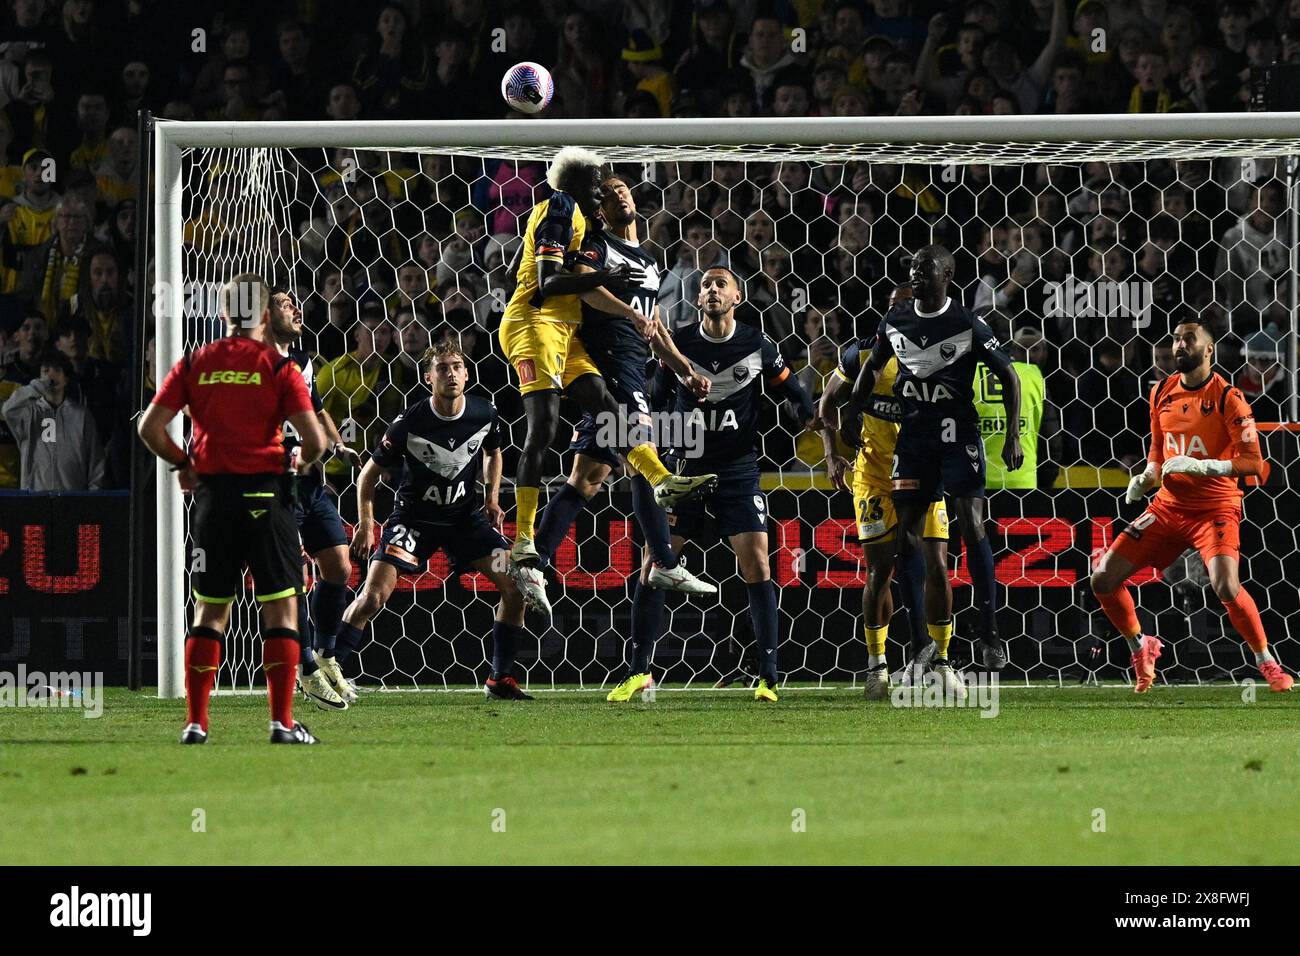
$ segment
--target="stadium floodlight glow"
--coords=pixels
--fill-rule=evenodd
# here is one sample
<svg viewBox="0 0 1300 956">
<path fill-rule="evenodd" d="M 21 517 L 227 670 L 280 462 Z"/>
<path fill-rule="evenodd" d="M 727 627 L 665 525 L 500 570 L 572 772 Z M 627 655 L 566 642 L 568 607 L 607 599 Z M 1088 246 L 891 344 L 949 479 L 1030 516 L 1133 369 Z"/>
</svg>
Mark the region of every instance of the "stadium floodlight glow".
<svg viewBox="0 0 1300 956">
<path fill-rule="evenodd" d="M 850 162 L 877 172 L 903 164 L 924 182 L 938 183 L 948 168 L 988 166 L 1035 171 L 1097 163 L 1130 164 L 1156 194 L 1168 183 L 1147 179 L 1147 171 L 1172 160 L 1235 160 L 1241 170 L 1266 164 L 1285 185 L 1290 222 L 1289 273 L 1297 276 L 1297 165 L 1275 159 L 1300 155 L 1300 116 L 1288 113 L 753 119 L 268 122 L 156 122 L 154 151 L 155 178 L 156 353 L 159 373 L 214 334 L 201 290 L 239 271 L 254 270 L 295 283 L 315 273 L 313 223 L 331 227 L 325 180 L 349 182 L 360 153 L 378 154 L 378 172 L 391 190 L 419 184 L 424 173 L 399 160 L 404 153 L 456 156 L 449 175 L 482 177 L 488 161 L 545 161 L 562 145 L 598 146 L 610 162 L 641 170 L 655 195 L 735 194 L 740 185 L 756 197 L 770 183 L 765 164 L 794 163 L 828 176 Z M 851 586 L 834 608 L 801 593 L 856 580 L 846 565 L 857 545 L 845 544 L 841 503 L 829 505 L 821 490 L 795 491 L 811 484 L 812 463 L 788 454 L 770 482 L 790 495 L 788 517 L 773 507 L 773 576 L 783 583 L 784 669 L 810 679 L 851 679 L 861 638 Z M 1068 490 L 1032 512 L 1028 499 L 1011 504 L 1003 535 L 1036 534 L 1035 568 L 1002 573 L 1004 585 L 1038 588 L 1039 605 L 1019 614 L 1018 630 L 1046 638 L 1075 607 L 1047 592 L 1080 582 L 1077 569 L 1065 577 L 1057 555 L 1103 541 L 1116 514 L 1115 495 L 1086 461 L 1064 461 L 1094 475 L 1091 491 Z M 407 616 L 388 611 L 382 640 L 392 664 L 368 675 L 390 685 L 464 681 L 481 660 L 463 659 L 464 648 L 437 648 L 448 664 L 432 666 L 433 642 L 454 642 L 446 627 L 469 629 L 491 603 L 472 592 L 455 614 L 421 604 L 419 585 Z M 160 696 L 183 696 L 187 602 L 186 504 L 165 464 L 158 464 L 158 655 Z M 561 642 L 557 660 L 587 681 L 603 679 L 611 634 L 619 635 L 615 608 L 625 594 L 597 574 L 586 590 L 575 589 L 569 620 L 585 634 L 592 614 L 602 630 L 573 653 L 555 632 L 542 638 L 534 678 L 543 682 L 560 671 L 546 648 Z M 730 610 L 722 594 L 712 606 L 672 605 L 685 624 L 664 652 L 692 679 L 724 670 L 719 641 L 743 620 L 743 611 Z M 1247 503 L 1247 521 L 1296 544 L 1277 494 L 1295 495 L 1287 475 L 1283 489 Z M 398 236 L 355 274 L 386 289 L 416 236 Z M 248 632 L 229 636 L 228 682 L 238 687 L 253 683 L 256 659 Z M 1269 303 L 1290 317 L 1287 345 L 1291 420 L 1296 422 L 1297 284 L 1291 281 L 1286 301 Z M 1061 680 L 1066 667 L 1082 666 L 1079 636 L 1055 659 L 1044 646 L 1025 674 Z M 709 169 L 682 175 L 682 165 L 742 162 L 741 182 L 720 186 Z M 892 221 L 895 211 L 881 204 L 865 227 L 872 237 L 916 223 Z M 793 426 L 783 418 L 766 434 L 773 458 L 794 443 Z M 623 545 L 625 513 L 598 516 L 612 552 Z M 1297 589 L 1277 568 L 1278 614 L 1285 621 Z M 1221 657 L 1186 665 L 1192 679 L 1227 671 Z M 711 578 L 726 583 L 729 551 L 706 554 Z M 799 279 L 830 281 L 835 307 L 847 308 L 834 275 L 799 275 Z M 452 286 L 481 292 L 451 264 L 446 271 Z M 818 571 L 806 562 L 811 550 L 836 556 Z M 838 234 L 816 253 L 826 257 L 842 249 Z M 969 305 L 979 282 L 958 276 Z M 732 208 L 728 199 L 719 207 L 747 222 L 752 210 Z M 814 251 L 807 228 L 794 256 Z M 648 235 L 655 244 L 683 238 L 678 234 Z M 1224 193 L 1254 180 L 1241 172 Z M 390 192 L 385 201 L 394 207 L 412 200 Z M 172 438 L 182 440 L 180 416 L 172 422 Z M 484 218 L 505 209 L 499 205 L 477 210 Z M 1032 249 L 1023 261 L 1045 259 Z"/>
</svg>

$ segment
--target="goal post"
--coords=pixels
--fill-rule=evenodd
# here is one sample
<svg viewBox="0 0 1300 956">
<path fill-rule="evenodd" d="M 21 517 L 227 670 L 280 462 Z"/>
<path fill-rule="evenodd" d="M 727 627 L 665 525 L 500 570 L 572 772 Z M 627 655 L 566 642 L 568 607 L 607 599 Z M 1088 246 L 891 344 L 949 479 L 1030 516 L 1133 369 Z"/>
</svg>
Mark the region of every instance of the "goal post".
<svg viewBox="0 0 1300 956">
<path fill-rule="evenodd" d="M 1051 170 L 1056 167 L 1079 170 L 1090 164 L 1130 164 L 1141 167 L 1143 183 L 1162 193 L 1166 185 L 1147 182 L 1146 169 L 1178 161 L 1204 160 L 1276 163 L 1269 177 L 1283 185 L 1290 228 L 1286 260 L 1292 278 L 1300 273 L 1296 243 L 1300 198 L 1295 157 L 1300 155 L 1300 117 L 1285 113 L 955 117 L 765 118 L 700 118 L 661 120 L 378 121 L 233 123 L 156 121 L 154 151 L 156 360 L 160 377 L 189 349 L 205 340 L 203 305 L 194 300 L 194 290 L 247 268 L 302 275 L 308 241 L 317 238 L 297 218 L 320 214 L 322 174 L 337 174 L 331 150 L 380 155 L 379 171 L 395 183 L 410 182 L 425 174 L 398 170 L 395 158 L 403 154 L 448 156 L 467 161 L 482 178 L 487 161 L 503 160 L 516 165 L 545 161 L 562 145 L 598 147 L 610 163 L 649 170 L 663 164 L 701 164 L 703 171 L 683 179 L 678 168 L 653 182 L 658 193 L 745 193 L 758 198 L 759 207 L 775 178 L 766 172 L 751 179 L 750 168 L 783 163 L 805 170 L 809 182 L 820 168 L 864 167 L 874 189 L 874 172 L 893 168 L 921 170 L 911 187 L 939 184 L 943 168 L 989 167 Z M 160 697 L 182 697 L 184 640 L 188 605 L 185 501 L 165 464 L 157 469 L 158 676 Z M 861 638 L 856 627 L 843 627 L 853 616 L 853 598 L 847 597 L 834 609 L 791 601 L 808 616 L 801 623 L 796 610 L 787 623 L 795 648 L 784 658 L 820 679 L 833 673 L 851 678 L 855 668 L 844 664 L 846 647 Z M 1270 314 L 1289 314 L 1289 324 L 1280 333 L 1290 385 L 1285 417 L 1297 422 L 1296 374 L 1298 364 L 1296 281 L 1290 281 Z M 785 492 L 825 496 L 815 480 L 813 463 L 791 455 L 773 486 Z M 807 550 L 831 550 L 844 561 L 843 535 L 831 546 L 835 525 L 825 523 L 802 530 L 792 550 L 801 563 Z M 901 221 L 891 205 L 898 192 L 885 192 L 864 229 L 904 238 L 912 220 Z M 785 251 L 809 260 L 844 249 L 846 222 L 860 218 L 852 210 L 838 223 L 829 248 L 820 248 L 803 222 L 803 245 Z M 391 674 L 410 675 L 398 661 L 396 642 L 450 639 L 417 632 L 439 618 L 431 611 L 413 637 L 403 625 L 395 630 Z M 355 273 L 369 281 L 382 271 L 385 289 L 396 283 L 389 274 L 404 264 L 390 251 Z M 713 164 L 743 164 L 741 183 L 723 186 L 713 179 Z M 839 293 L 845 283 L 830 282 L 831 300 L 799 300 L 818 309 L 850 311 Z M 1079 508 L 1108 508 L 1106 519 L 1115 517 L 1113 491 L 1102 496 L 1080 495 Z M 452 651 L 453 666 L 433 671 L 444 680 L 473 670 Z M 946 211 L 915 215 L 932 236 Z M 233 684 L 250 682 L 252 665 L 244 661 L 230 675 Z M 740 217 L 747 229 L 751 211 L 722 203 L 722 216 Z M 711 652 L 689 674 L 712 674 L 718 667 Z M 498 198 L 499 206 L 466 205 L 484 220 L 506 206 Z M 837 582 L 850 572 L 828 563 L 818 574 Z M 957 283 L 966 302 L 980 284 L 966 275 Z M 1012 219 L 1007 199 L 997 222 L 985 224 L 989 244 L 1000 221 Z M 823 501 L 814 508 L 827 522 L 844 521 Z M 495 327 L 484 326 L 485 356 L 495 349 Z M 995 250 L 1009 262 L 1027 249 L 1021 238 L 1016 249 Z M 452 291 L 462 290 L 459 266 L 447 269 Z M 1284 624 L 1292 637 L 1293 602 L 1284 602 Z M 1059 678 L 1063 668 L 1045 665 L 1041 676 Z M 872 287 L 868 308 L 879 311 L 878 288 Z M 392 249 L 409 249 L 413 236 L 401 236 Z M 171 424 L 172 438 L 182 439 L 180 416 Z M 714 209 L 689 208 L 684 214 L 714 215 Z M 795 324 L 805 315 L 801 309 L 786 309 Z M 733 610 L 719 616 L 733 623 L 740 619 Z M 1282 476 L 1288 495 L 1294 492 L 1290 475 Z M 1091 209 L 1086 215 L 1106 219 L 1105 210 Z M 868 251 L 855 246 L 850 258 L 862 258 Z M 618 598 L 601 599 L 602 612 Z M 1082 460 L 1061 462 L 1063 466 L 1088 465 Z M 779 222 L 774 246 L 784 241 Z M 725 253 L 738 256 L 740 248 L 733 244 Z M 349 293 L 358 297 L 371 290 L 356 288 Z M 778 549 L 780 533 L 773 533 L 773 549 Z M 994 290 L 992 311 L 1001 309 Z M 1127 212 L 1136 222 L 1146 213 Z M 971 188 L 978 209 L 981 193 Z M 834 191 L 825 191 L 827 210 Z M 847 194 L 846 183 L 831 184 Z M 1064 613 L 1052 605 L 1051 618 Z M 493 235 L 481 220 L 477 228 Z M 802 276 L 811 282 L 826 275 Z M 1198 680 L 1202 670 L 1188 667 Z M 538 200 L 542 184 L 533 183 Z M 804 519 L 799 509 L 791 522 Z M 861 316 L 845 315 L 851 324 Z"/>
</svg>

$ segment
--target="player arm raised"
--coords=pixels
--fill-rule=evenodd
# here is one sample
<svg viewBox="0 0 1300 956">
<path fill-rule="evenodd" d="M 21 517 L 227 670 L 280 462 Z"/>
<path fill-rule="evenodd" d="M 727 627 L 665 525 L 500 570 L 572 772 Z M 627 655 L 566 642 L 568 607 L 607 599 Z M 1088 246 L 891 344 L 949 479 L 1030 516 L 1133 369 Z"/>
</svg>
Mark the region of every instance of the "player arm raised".
<svg viewBox="0 0 1300 956">
<path fill-rule="evenodd" d="M 560 262 L 548 258 L 539 260 L 537 264 L 537 281 L 539 294 L 543 299 L 554 296 L 586 293 L 609 285 L 621 289 L 636 289 L 644 279 L 644 272 L 634 269 L 624 262 L 605 269 L 576 272 L 565 271 Z M 590 303 L 594 307 L 620 314 L 612 309 Z M 612 294 L 608 297 L 615 302 L 619 301 Z"/>
<path fill-rule="evenodd" d="M 605 313 L 626 318 L 649 340 L 654 335 L 655 321 L 644 315 L 612 293 L 602 284 L 580 293 L 581 300 L 590 307 Z M 627 271 L 628 277 L 618 281 L 630 288 L 638 288 L 645 277 L 644 271 L 636 270 L 633 277 L 633 270 L 624 263 L 612 268 Z M 599 270 L 580 262 L 575 264 L 575 275 L 586 276 L 608 273 L 612 270 Z"/>
</svg>

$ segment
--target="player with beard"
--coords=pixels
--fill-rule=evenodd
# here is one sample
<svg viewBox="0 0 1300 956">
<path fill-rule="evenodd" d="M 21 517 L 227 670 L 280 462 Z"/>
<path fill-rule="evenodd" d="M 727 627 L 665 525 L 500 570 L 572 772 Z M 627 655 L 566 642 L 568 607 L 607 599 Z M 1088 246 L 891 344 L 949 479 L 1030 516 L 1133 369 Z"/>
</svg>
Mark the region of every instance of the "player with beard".
<svg viewBox="0 0 1300 956">
<path fill-rule="evenodd" d="M 590 220 L 594 220 L 602 198 L 602 158 L 589 150 L 568 146 L 557 153 L 546 178 L 554 193 L 531 210 L 512 271 L 517 282 L 504 313 L 498 335 L 502 351 L 516 372 L 528 426 L 516 473 L 516 535 L 510 554 L 511 569 L 528 604 L 544 611 L 547 607 L 542 562 L 534 541 L 543 463 L 559 428 L 561 392 L 574 399 L 585 412 L 618 416 L 619 407 L 576 333 L 582 322 L 582 302 L 629 320 L 647 339 L 655 333 L 653 319 L 632 309 L 610 291 L 636 290 L 645 279 L 642 271 L 623 264 L 580 274 L 566 268 L 566 257 L 580 250 Z M 708 486 L 715 476 L 677 477 L 665 468 L 653 445 L 641 444 L 626 451 L 626 463 L 652 485 L 656 503 L 663 507 L 679 502 Z"/>
<path fill-rule="evenodd" d="M 701 320 L 672 334 L 677 348 L 711 384 L 703 397 L 681 386 L 676 376 L 659 371 L 654 407 L 670 409 L 681 427 L 668 454 L 683 474 L 718 473 L 716 488 L 669 509 L 672 547 L 679 551 L 687 539 L 703 544 L 720 537 L 727 539 L 734 552 L 746 587 L 757 648 L 759 676 L 754 699 L 776 703 L 779 679 L 777 597 L 770 573 L 766 501 L 760 488 L 757 448 L 759 404 L 765 380 L 774 394 L 793 403 L 807 428 L 819 427 L 810 398 L 791 373 L 773 342 L 760 329 L 737 322 L 734 314 L 743 297 L 737 277 L 728 268 L 716 267 L 705 270 L 697 303 L 702 313 Z M 634 629 L 629 672 L 606 699 L 621 702 L 653 683 L 650 672 L 654 644 L 662 630 L 665 592 L 645 586 L 654 557 L 649 548 L 644 552 L 640 586 L 635 593 L 633 615 L 643 623 Z"/>
<path fill-rule="evenodd" d="M 620 292 L 617 297 L 638 313 L 655 316 L 655 335 L 648 343 L 629 319 L 583 304 L 583 322 L 578 335 L 620 407 L 620 420 L 615 422 L 586 413 L 578 424 L 570 448 L 575 454 L 568 482 L 547 501 L 537 535 L 537 548 L 544 561 L 549 562 L 575 520 L 621 461 L 616 444 L 605 436 L 612 424 L 615 432 L 628 432 L 636 444 L 651 442 L 646 366 L 654 353 L 699 396 L 707 394 L 709 383 L 678 351 L 659 320 L 657 301 L 661 275 L 654 258 L 640 247 L 633 195 L 623 178 L 611 175 L 602 182 L 601 220 L 589 231 L 570 267 L 579 274 L 625 264 L 646 276 L 641 286 Z M 655 503 L 652 488 L 642 476 L 632 476 L 632 507 L 654 558 L 646 586 L 699 594 L 716 594 L 716 588 L 694 577 L 671 546 L 667 515 Z"/>
<path fill-rule="evenodd" d="M 1019 421 L 1020 389 L 1018 377 L 987 324 L 948 295 L 954 272 L 953 255 L 940 245 L 929 245 L 916 252 L 909 269 L 913 299 L 896 304 L 881 321 L 872 350 L 862 366 L 853 389 L 854 405 L 865 412 L 871 405 L 875 382 L 892 357 L 898 360 L 894 391 L 902 410 L 891 478 L 899 531 L 896 569 L 909 613 L 920 615 L 924 607 L 925 564 L 921 544 L 922 528 L 932 503 L 946 496 L 954 497 L 974 590 L 974 604 L 980 615 L 980 642 L 985 668 L 999 672 L 1008 662 L 996 625 L 996 579 L 991 548 L 985 530 L 985 460 L 973 385 L 976 366 L 981 359 L 1001 383 L 1007 421 Z M 945 659 L 952 631 L 952 620 L 927 619 L 937 645 L 935 655 Z M 1024 463 L 1017 432 L 1008 432 L 1001 458 L 1009 471 Z M 951 607 L 950 584 L 945 574 L 946 606 Z"/>
<path fill-rule="evenodd" d="M 1212 589 L 1223 604 L 1232 624 L 1251 649 L 1258 670 L 1274 692 L 1291 691 L 1294 682 L 1271 654 L 1257 606 L 1239 579 L 1240 528 L 1243 492 L 1238 481 L 1248 476 L 1267 481 L 1268 467 L 1262 457 L 1255 419 L 1242 393 L 1211 368 L 1215 341 L 1206 325 L 1195 318 L 1181 322 L 1174 330 L 1174 358 L 1177 371 L 1154 386 L 1150 399 L 1151 442 L 1147 466 L 1129 482 L 1126 502 L 1141 501 L 1152 487 L 1160 488 L 1150 506 L 1120 533 L 1091 576 L 1091 585 L 1106 615 L 1129 643 L 1135 675 L 1134 693 L 1145 693 L 1152 685 L 1163 642 L 1141 632 L 1133 599 L 1125 584 L 1133 574 L 1148 567 L 1165 568 L 1188 548 L 1198 549 L 1207 568 Z"/>
<path fill-rule="evenodd" d="M 321 709 L 342 711 L 357 700 L 356 688 L 342 673 L 333 656 L 334 640 L 350 597 L 347 586 L 352 572 L 346 533 L 336 505 L 323 479 L 323 468 L 318 463 L 306 468 L 296 468 L 295 518 L 304 551 L 315 565 L 314 583 L 309 597 L 299 596 L 300 664 L 299 689 Z M 311 395 L 314 411 L 335 456 L 346 458 L 354 467 L 361 464 L 360 455 L 345 443 L 316 389 L 311 355 L 294 344 L 300 341 L 303 329 L 302 313 L 293 295 L 285 291 L 272 294 L 270 323 L 263 327 L 268 344 L 297 364 Z M 283 441 L 293 460 L 298 446 L 296 431 L 286 422 Z"/>
</svg>

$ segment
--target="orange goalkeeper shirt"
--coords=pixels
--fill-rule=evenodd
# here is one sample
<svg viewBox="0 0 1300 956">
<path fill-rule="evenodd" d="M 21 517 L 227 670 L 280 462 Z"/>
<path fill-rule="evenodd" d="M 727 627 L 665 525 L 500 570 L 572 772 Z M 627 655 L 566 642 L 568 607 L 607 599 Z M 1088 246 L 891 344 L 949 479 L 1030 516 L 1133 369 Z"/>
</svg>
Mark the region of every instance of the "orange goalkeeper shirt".
<svg viewBox="0 0 1300 956">
<path fill-rule="evenodd" d="M 1155 500 L 1169 506 L 1190 511 L 1205 511 L 1239 505 L 1242 492 L 1238 478 L 1245 475 L 1262 476 L 1264 468 L 1255 421 L 1251 409 L 1239 389 L 1232 386 L 1217 372 L 1196 388 L 1185 388 L 1179 374 L 1174 374 L 1154 385 L 1150 402 L 1152 436 L 1149 459 L 1158 472 L 1165 460 L 1181 455 L 1202 460 L 1232 460 L 1235 475 L 1222 477 L 1175 474 L 1165 477 Z"/>
</svg>

